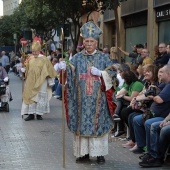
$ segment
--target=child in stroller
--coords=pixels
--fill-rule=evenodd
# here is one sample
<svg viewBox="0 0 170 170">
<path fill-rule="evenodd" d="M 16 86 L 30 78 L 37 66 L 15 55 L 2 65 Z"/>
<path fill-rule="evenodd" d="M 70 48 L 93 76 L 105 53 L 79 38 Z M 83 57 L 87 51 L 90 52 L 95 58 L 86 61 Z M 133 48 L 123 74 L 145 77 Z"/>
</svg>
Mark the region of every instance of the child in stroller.
<svg viewBox="0 0 170 170">
<path fill-rule="evenodd" d="M 0 64 L 0 110 L 4 110 L 8 112 L 9 112 L 9 106 L 8 102 L 12 99 L 11 96 L 11 94 L 9 88 L 9 79 L 7 73 L 3 67 L 1 66 L 1 62 Z"/>
</svg>

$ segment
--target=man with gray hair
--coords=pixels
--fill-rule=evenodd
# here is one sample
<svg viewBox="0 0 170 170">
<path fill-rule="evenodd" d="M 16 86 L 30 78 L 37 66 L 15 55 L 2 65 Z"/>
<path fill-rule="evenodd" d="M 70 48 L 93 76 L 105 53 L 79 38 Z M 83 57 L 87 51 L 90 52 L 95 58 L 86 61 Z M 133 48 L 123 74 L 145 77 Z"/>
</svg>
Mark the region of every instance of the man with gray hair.
<svg viewBox="0 0 170 170">
<path fill-rule="evenodd" d="M 67 124 L 70 130 L 74 135 L 73 147 L 74 149 L 74 156 L 77 158 L 76 161 L 78 163 L 86 161 L 89 161 L 89 157 L 97 157 L 97 163 L 102 164 L 106 162 L 104 156 L 108 154 L 108 135 L 113 127 L 113 116 L 116 105 L 113 105 L 112 99 L 113 89 L 112 78 L 116 77 L 116 70 L 111 67 L 112 64 L 109 58 L 103 53 L 97 50 L 98 39 L 102 32 L 102 31 L 94 22 L 90 21 L 83 25 L 80 30 L 81 31 L 81 35 L 84 39 L 83 44 L 85 48 L 80 52 L 74 55 L 70 61 L 67 67 L 64 61 L 60 62 L 59 67 L 60 69 L 67 70 L 67 83 L 65 96 L 65 101 Z"/>
<path fill-rule="evenodd" d="M 2 57 L 1 60 L 2 64 L 2 68 L 3 66 L 6 71 L 8 74 L 10 67 L 10 63 L 9 58 L 6 54 L 5 56 L 6 52 L 4 51 L 1 52 Z"/>
<path fill-rule="evenodd" d="M 149 53 L 148 49 L 142 49 L 141 55 L 143 59 L 142 66 L 149 64 L 153 64 L 153 60 L 152 60 L 150 56 L 149 58 Z"/>
</svg>

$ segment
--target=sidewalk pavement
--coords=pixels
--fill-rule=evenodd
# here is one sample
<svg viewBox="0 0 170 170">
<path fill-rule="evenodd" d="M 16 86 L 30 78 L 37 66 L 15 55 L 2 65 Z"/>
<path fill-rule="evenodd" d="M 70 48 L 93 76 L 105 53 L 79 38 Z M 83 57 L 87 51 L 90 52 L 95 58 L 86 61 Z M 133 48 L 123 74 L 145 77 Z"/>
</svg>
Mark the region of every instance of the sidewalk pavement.
<svg viewBox="0 0 170 170">
<path fill-rule="evenodd" d="M 62 110 L 61 101 L 54 98 L 52 98 L 50 102 L 51 110 L 50 114 L 43 115 L 44 120 L 35 120 L 26 122 L 21 118 L 20 112 L 22 101 L 21 97 L 22 89 L 22 81 L 16 76 L 12 73 L 9 73 L 10 79 L 10 84 L 11 90 L 13 97 L 13 101 L 9 103 L 10 105 L 10 112 L 0 112 L 0 170 L 63 170 L 63 162 L 62 129 Z M 110 140 L 109 147 L 109 155 L 105 156 L 106 162 L 104 165 L 98 165 L 96 162 L 96 158 L 92 158 L 92 161 L 89 163 L 79 164 L 75 163 L 75 157 L 73 156 L 72 141 L 72 135 L 66 127 L 65 137 L 66 141 L 66 165 L 65 169 L 72 170 L 114 170 L 133 170 L 141 169 L 138 164 L 139 160 L 138 157 L 140 156 L 132 153 L 126 148 L 122 148 L 121 144 L 126 142 L 119 139 L 114 139 Z M 170 169 L 170 165 L 165 164 L 162 168 L 148 168 L 156 170 Z"/>
</svg>

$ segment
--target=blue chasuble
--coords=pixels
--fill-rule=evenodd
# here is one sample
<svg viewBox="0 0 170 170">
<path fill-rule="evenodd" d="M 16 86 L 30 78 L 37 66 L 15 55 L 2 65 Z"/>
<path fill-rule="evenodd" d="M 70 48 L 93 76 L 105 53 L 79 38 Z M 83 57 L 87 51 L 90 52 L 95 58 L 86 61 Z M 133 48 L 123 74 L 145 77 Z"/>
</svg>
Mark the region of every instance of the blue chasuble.
<svg viewBox="0 0 170 170">
<path fill-rule="evenodd" d="M 90 71 L 92 66 L 93 66 L 102 71 L 106 70 L 110 77 L 116 77 L 116 70 L 106 69 L 113 64 L 110 59 L 103 53 L 99 51 L 92 55 L 87 54 L 85 50 L 74 55 L 70 62 L 69 66 L 67 66 L 67 85 L 65 93 L 66 114 L 67 120 L 67 124 L 70 131 L 77 135 L 87 137 L 97 137 L 102 136 L 110 132 L 113 127 L 113 121 L 111 117 L 107 101 L 105 92 L 101 90 L 101 78 L 97 76 L 92 75 Z"/>
</svg>

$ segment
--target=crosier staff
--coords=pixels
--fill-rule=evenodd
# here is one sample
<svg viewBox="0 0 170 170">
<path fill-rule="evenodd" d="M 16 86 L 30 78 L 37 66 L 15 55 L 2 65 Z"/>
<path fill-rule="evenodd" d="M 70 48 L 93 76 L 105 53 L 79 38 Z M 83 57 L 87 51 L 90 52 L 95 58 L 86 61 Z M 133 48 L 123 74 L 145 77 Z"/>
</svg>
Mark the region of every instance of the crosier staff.
<svg viewBox="0 0 170 170">
<path fill-rule="evenodd" d="M 61 74 L 62 72 L 62 136 L 63 150 L 63 168 L 65 168 L 65 120 L 64 105 L 64 70 L 63 68 Z M 63 27 L 62 29 L 61 27 L 61 30 L 60 43 L 62 54 L 62 61 L 64 57 L 63 56 L 64 51 L 63 50 L 64 35 Z"/>
</svg>

